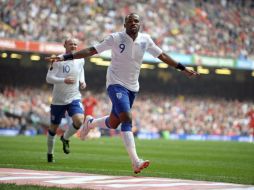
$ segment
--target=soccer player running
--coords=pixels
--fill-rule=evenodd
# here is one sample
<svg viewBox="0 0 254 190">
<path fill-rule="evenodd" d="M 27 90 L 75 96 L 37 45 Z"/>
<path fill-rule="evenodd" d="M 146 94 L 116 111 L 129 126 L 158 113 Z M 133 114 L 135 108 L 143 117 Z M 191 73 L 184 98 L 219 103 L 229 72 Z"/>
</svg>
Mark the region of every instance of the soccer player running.
<svg viewBox="0 0 254 190">
<path fill-rule="evenodd" d="M 48 83 L 53 84 L 53 97 L 51 107 L 51 124 L 48 131 L 47 142 L 48 149 L 47 156 L 47 160 L 49 163 L 54 162 L 54 146 L 56 137 L 55 137 L 57 129 L 60 123 L 66 112 L 67 112 L 72 119 L 73 123 L 71 127 L 70 125 L 61 138 L 60 138 L 63 144 L 63 149 L 64 153 L 68 154 L 70 153 L 69 144 L 69 139 L 72 135 L 76 133 L 83 123 L 84 119 L 84 112 L 83 107 L 81 101 L 81 94 L 78 88 L 83 89 L 86 87 L 84 72 L 84 66 L 85 62 L 84 59 L 77 59 L 73 60 L 69 60 L 65 61 L 53 62 L 52 63 L 47 73 L 46 80 Z M 74 38 L 70 38 L 64 41 L 64 45 L 67 54 L 74 53 L 77 49 L 78 41 Z"/>
<path fill-rule="evenodd" d="M 95 119 L 89 116 L 86 117 L 84 125 L 81 129 L 81 139 L 85 139 L 85 137 L 91 129 L 98 126 L 103 127 L 107 127 L 115 130 L 121 123 L 121 135 L 126 149 L 131 160 L 134 173 L 139 173 L 143 169 L 149 166 L 150 162 L 149 160 L 143 160 L 138 157 L 136 150 L 134 138 L 132 131 L 132 117 L 131 110 L 134 100 L 139 89 L 139 82 L 138 80 L 145 50 L 170 66 L 180 70 L 189 76 L 195 76 L 199 75 L 196 71 L 190 70 L 180 63 L 178 63 L 173 60 L 156 45 L 148 34 L 141 33 L 139 32 L 141 23 L 139 15 L 134 13 L 125 16 L 124 31 L 114 33 L 105 38 L 101 43 L 92 47 L 74 53 L 45 58 L 49 61 L 69 60 L 88 57 L 93 55 L 110 49 L 112 52 L 112 58 L 111 63 L 107 70 L 106 86 L 109 97 L 112 103 L 112 109 L 110 115 Z"/>
</svg>

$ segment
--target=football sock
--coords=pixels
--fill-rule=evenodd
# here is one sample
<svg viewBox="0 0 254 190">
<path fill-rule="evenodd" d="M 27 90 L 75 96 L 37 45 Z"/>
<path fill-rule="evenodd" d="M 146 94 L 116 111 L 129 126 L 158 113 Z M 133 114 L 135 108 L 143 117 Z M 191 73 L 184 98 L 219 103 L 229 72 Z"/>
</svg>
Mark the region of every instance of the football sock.
<svg viewBox="0 0 254 190">
<path fill-rule="evenodd" d="M 122 122 L 121 127 L 121 131 L 124 131 L 122 132 L 127 131 L 131 132 L 132 130 L 132 123 L 130 122 Z"/>
<path fill-rule="evenodd" d="M 65 132 L 63 136 L 63 137 L 65 140 L 69 140 L 70 137 L 75 134 L 78 130 L 74 125 L 73 123 L 70 127 L 69 125 L 69 127 Z"/>
<path fill-rule="evenodd" d="M 137 163 L 139 160 L 138 156 L 137 156 L 135 143 L 133 133 L 130 131 L 122 131 L 121 133 L 124 144 L 127 151 L 132 162 L 133 163 Z"/>
<path fill-rule="evenodd" d="M 100 118 L 94 119 L 93 119 L 89 125 L 89 126 L 93 128 L 96 127 L 106 128 L 107 127 L 106 123 L 106 119 L 110 116 L 105 116 Z"/>
<path fill-rule="evenodd" d="M 47 139 L 48 153 L 49 154 L 53 154 L 54 150 L 55 140 L 55 133 L 53 133 L 49 131 L 48 132 Z"/>
</svg>

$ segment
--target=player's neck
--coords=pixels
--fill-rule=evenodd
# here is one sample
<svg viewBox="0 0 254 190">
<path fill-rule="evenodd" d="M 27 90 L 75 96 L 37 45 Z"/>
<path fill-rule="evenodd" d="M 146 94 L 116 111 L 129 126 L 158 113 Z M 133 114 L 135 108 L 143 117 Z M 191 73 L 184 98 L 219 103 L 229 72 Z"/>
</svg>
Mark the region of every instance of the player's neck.
<svg viewBox="0 0 254 190">
<path fill-rule="evenodd" d="M 126 32 L 133 40 L 134 42 L 137 37 L 138 35 L 138 33 L 131 33 L 126 31 Z"/>
<path fill-rule="evenodd" d="M 68 54 L 72 53 L 72 54 L 76 52 L 74 51 L 67 51 L 64 53 Z"/>
</svg>

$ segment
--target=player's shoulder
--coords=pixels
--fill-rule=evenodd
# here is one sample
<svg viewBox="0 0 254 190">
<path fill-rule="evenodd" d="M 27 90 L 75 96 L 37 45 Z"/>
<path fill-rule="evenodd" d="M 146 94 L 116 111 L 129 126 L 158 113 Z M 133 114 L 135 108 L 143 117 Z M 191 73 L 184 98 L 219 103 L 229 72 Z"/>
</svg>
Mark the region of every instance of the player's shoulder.
<svg viewBox="0 0 254 190">
<path fill-rule="evenodd" d="M 113 35 L 118 35 L 126 32 L 123 31 L 119 31 L 111 33 Z"/>
<path fill-rule="evenodd" d="M 64 61 L 57 61 L 52 63 L 54 64 L 52 65 L 58 65 L 62 63 Z M 65 54 L 58 54 L 57 57 L 64 55 Z"/>
<path fill-rule="evenodd" d="M 110 36 L 113 36 L 111 37 L 116 38 L 124 34 L 122 33 L 124 32 L 113 32 L 115 33 L 111 33 Z"/>
<path fill-rule="evenodd" d="M 104 37 L 103 40 L 100 41 L 100 44 L 107 41 L 114 40 L 117 36 L 117 32 L 113 33 L 111 33 Z"/>
<path fill-rule="evenodd" d="M 84 65 L 85 63 L 85 59 L 83 58 L 79 58 L 81 59 L 75 59 L 75 62 L 81 65 Z"/>
<path fill-rule="evenodd" d="M 83 58 L 79 59 L 76 60 L 80 63 L 78 64 L 84 65 L 85 63 L 85 59 Z"/>
<path fill-rule="evenodd" d="M 81 59 L 74 59 L 81 63 L 84 63 L 85 61 L 85 59 L 83 58 L 79 58 Z"/>
<path fill-rule="evenodd" d="M 143 38 L 150 39 L 151 39 L 151 38 L 150 34 L 146 33 L 139 32 L 139 36 Z"/>
</svg>

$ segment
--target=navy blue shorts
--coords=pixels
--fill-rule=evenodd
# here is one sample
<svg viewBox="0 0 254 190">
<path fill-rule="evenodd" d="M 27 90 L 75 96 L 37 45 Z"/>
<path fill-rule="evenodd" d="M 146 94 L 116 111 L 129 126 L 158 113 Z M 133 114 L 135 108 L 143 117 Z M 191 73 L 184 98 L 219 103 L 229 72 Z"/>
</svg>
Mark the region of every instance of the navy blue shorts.
<svg viewBox="0 0 254 190">
<path fill-rule="evenodd" d="M 83 106 L 80 100 L 73 100 L 70 104 L 64 105 L 55 105 L 51 104 L 51 123 L 54 124 L 59 125 L 61 123 L 61 119 L 65 117 L 66 110 L 70 117 L 71 117 L 76 114 L 83 114 L 84 112 Z"/>
<path fill-rule="evenodd" d="M 130 108 L 131 109 L 135 98 L 137 94 L 137 92 L 135 92 L 131 91 L 120 85 L 116 84 L 114 85 L 110 85 L 107 89 L 108 94 L 110 99 L 111 99 L 112 104 L 112 108 L 111 112 L 116 116 L 119 117 L 119 114 L 123 112 L 130 112 Z"/>
</svg>

